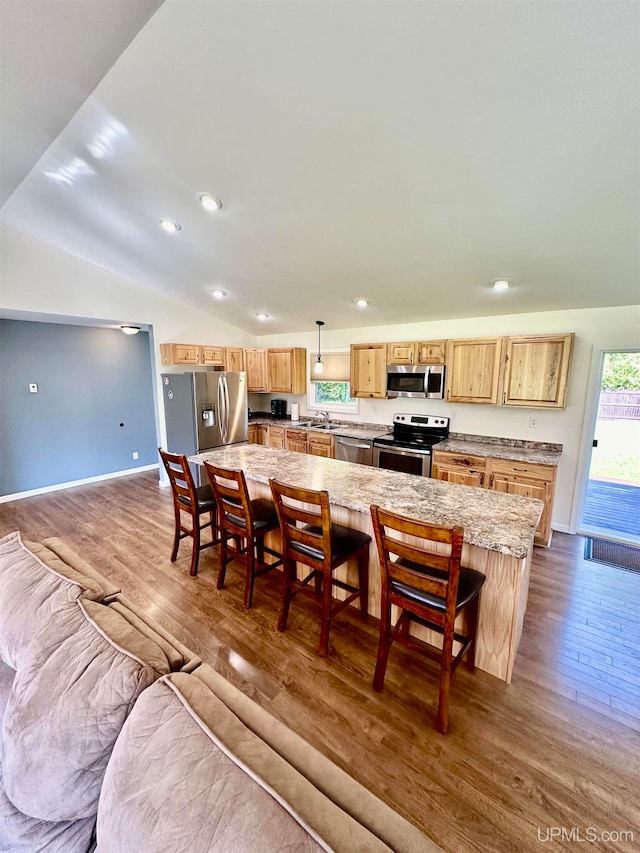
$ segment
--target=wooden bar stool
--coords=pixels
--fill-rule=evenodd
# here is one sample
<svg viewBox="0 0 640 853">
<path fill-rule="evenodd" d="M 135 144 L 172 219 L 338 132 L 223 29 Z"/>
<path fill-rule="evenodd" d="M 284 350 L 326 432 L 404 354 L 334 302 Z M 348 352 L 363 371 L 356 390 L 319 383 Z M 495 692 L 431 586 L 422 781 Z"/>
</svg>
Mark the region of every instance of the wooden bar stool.
<svg viewBox="0 0 640 853">
<path fill-rule="evenodd" d="M 220 542 L 216 535 L 216 505 L 214 496 L 209 483 L 196 489 L 186 456 L 168 452 L 157 448 L 171 484 L 174 510 L 175 530 L 171 562 L 176 561 L 180 540 L 188 536 L 193 539 L 193 547 L 190 576 L 197 575 L 200 551 Z M 201 543 L 201 532 L 211 527 L 212 541 L 205 544 Z M 191 517 L 191 527 L 186 527 L 182 522 L 182 513 Z M 201 523 L 201 518 L 204 514 L 210 516 L 208 521 Z"/>
<path fill-rule="evenodd" d="M 282 557 L 280 553 L 265 546 L 263 537 L 280 527 L 274 503 L 266 499 L 250 499 L 243 471 L 223 468 L 205 461 L 204 465 L 217 504 L 221 536 L 221 549 L 217 585 L 218 589 L 223 589 L 227 565 L 235 559 L 245 566 L 245 582 L 244 607 L 250 609 L 252 602 L 254 579 L 274 568 L 282 565 Z M 277 558 L 275 562 L 267 563 L 263 560 L 265 552 Z M 232 538 L 236 547 L 228 545 Z"/>
<path fill-rule="evenodd" d="M 451 676 L 466 653 L 468 668 L 473 671 L 475 664 L 475 647 L 479 596 L 485 577 L 482 573 L 460 566 L 464 530 L 460 527 L 439 527 L 370 506 L 381 569 L 381 616 L 379 645 L 373 685 L 376 691 L 382 691 L 390 647 L 393 641 L 440 661 L 440 683 L 436 729 L 442 733 L 447 733 L 449 693 Z M 443 635 L 442 649 L 408 635 L 412 620 Z M 468 633 L 464 636 L 455 631 L 455 619 L 464 608 L 468 608 Z M 425 546 L 443 543 L 449 546 L 448 553 L 436 553 Z M 400 615 L 394 627 L 391 623 L 391 605 L 399 607 Z M 457 655 L 453 655 L 453 640 L 461 644 Z M 401 540 L 399 536 L 412 538 L 410 542 Z M 414 539 L 423 540 L 418 545 Z"/>
<path fill-rule="evenodd" d="M 362 532 L 331 522 L 328 492 L 296 488 L 271 479 L 270 483 L 280 523 L 283 559 L 283 596 L 278 625 L 278 631 L 285 631 L 291 598 L 298 593 L 313 597 L 321 602 L 322 607 L 319 655 L 326 656 L 328 652 L 330 623 L 333 617 L 359 596 L 361 612 L 366 618 L 368 601 L 368 566 L 371 537 Z M 332 577 L 334 570 L 352 558 L 357 558 L 359 582 L 358 588 Z M 302 580 L 297 580 L 295 562 L 306 564 L 312 571 Z M 345 600 L 337 600 L 332 595 L 333 586 L 349 592 Z M 319 507 L 318 512 L 300 507 L 302 503 Z M 314 586 L 308 586 L 313 579 Z"/>
</svg>

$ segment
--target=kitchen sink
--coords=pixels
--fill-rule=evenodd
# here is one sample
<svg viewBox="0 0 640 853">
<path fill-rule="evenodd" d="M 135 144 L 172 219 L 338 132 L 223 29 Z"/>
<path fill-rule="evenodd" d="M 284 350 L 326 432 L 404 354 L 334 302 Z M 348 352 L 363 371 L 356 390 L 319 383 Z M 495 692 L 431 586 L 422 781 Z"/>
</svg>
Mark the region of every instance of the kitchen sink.
<svg viewBox="0 0 640 853">
<path fill-rule="evenodd" d="M 314 430 L 332 431 L 336 431 L 341 429 L 341 425 L 331 424 L 321 424 L 310 427 Z"/>
</svg>

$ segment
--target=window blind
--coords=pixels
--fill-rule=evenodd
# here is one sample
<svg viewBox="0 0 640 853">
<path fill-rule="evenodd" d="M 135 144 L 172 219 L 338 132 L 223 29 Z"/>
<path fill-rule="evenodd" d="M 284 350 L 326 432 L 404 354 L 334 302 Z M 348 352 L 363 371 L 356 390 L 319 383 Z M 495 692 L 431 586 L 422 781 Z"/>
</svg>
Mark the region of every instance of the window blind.
<svg viewBox="0 0 640 853">
<path fill-rule="evenodd" d="M 317 358 L 317 352 L 309 354 L 309 375 L 311 381 L 335 381 L 350 382 L 350 355 L 348 352 L 340 353 L 322 353 L 321 356 L 324 366 L 324 372 L 319 375 L 315 374 L 314 368 Z"/>
</svg>

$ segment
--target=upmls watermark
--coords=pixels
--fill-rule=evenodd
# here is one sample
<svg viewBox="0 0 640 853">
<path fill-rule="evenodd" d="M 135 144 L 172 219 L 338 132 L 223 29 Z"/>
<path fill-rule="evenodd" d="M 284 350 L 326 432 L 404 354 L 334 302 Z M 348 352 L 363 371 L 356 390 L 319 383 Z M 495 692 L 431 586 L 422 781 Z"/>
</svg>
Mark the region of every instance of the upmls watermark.
<svg viewBox="0 0 640 853">
<path fill-rule="evenodd" d="M 593 827 L 570 827 L 551 826 L 537 828 L 537 837 L 539 842 L 556 842 L 595 843 L 599 842 L 606 843 L 632 843 L 634 839 L 634 832 L 630 830 L 599 830 Z"/>
</svg>

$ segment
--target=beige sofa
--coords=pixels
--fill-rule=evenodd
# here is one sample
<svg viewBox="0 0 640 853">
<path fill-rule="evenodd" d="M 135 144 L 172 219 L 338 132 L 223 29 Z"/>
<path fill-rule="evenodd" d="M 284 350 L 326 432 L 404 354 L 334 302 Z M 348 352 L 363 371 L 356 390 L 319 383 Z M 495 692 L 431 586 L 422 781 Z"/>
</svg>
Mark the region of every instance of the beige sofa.
<svg viewBox="0 0 640 853">
<path fill-rule="evenodd" d="M 55 538 L 39 544 L 23 543 L 17 532 L 0 539 L 0 851 L 63 853 L 126 853 L 181 853 L 272 851 L 437 851 L 429 839 L 191 653 L 182 643 L 124 598 L 117 588 Z"/>
</svg>

